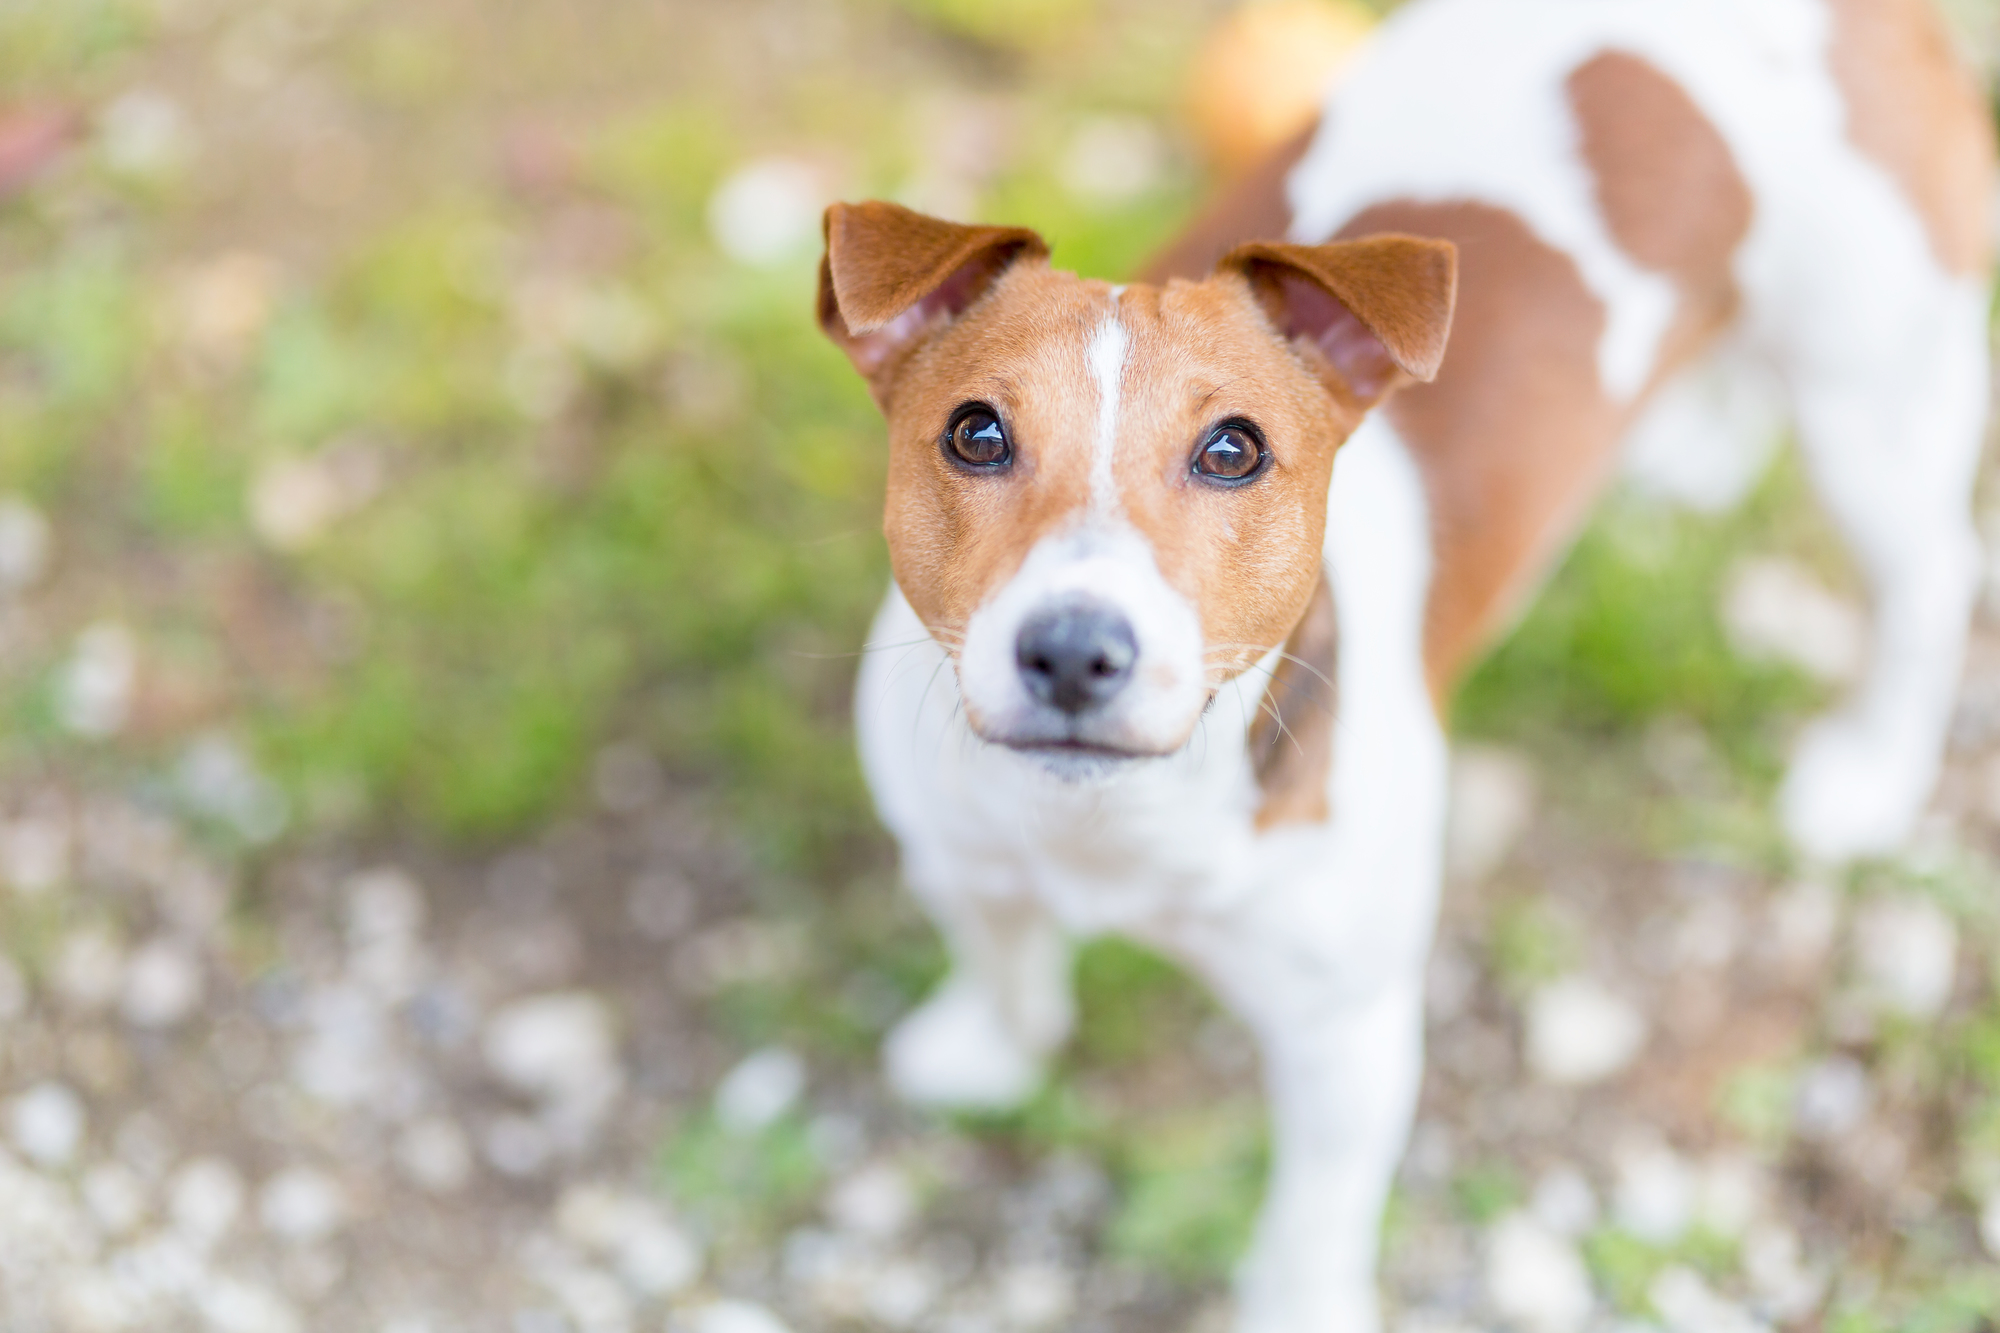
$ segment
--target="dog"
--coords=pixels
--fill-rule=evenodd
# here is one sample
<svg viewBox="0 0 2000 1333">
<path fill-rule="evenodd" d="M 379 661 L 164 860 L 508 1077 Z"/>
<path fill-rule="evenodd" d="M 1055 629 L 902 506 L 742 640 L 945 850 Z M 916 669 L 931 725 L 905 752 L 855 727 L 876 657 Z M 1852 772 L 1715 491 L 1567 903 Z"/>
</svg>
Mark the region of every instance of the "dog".
<svg viewBox="0 0 2000 1333">
<path fill-rule="evenodd" d="M 1874 644 L 1853 697 L 1804 732 L 1780 791 L 1780 817 L 1802 856 L 1823 865 L 1896 849 L 1921 815 L 1937 776 L 1981 561 L 1969 509 L 1987 402 L 1987 240 L 1994 157 L 1986 114 L 1926 0 L 1417 0 L 1389 18 L 1300 140 L 1232 189 L 1132 286 L 1056 273 L 1032 230 L 948 223 L 878 202 L 829 209 L 817 316 L 866 381 L 889 427 L 886 532 L 894 577 L 855 696 L 864 767 L 912 888 L 949 942 L 951 973 L 887 1040 L 886 1073 L 901 1096 L 930 1106 L 1000 1108 L 1028 1098 L 1072 1024 L 1069 940 L 1120 931 L 1182 962 L 1249 1026 L 1263 1056 L 1274 1141 L 1269 1193 L 1236 1286 L 1242 1333 L 1364 1333 L 1379 1326 L 1375 1237 L 1421 1081 L 1423 973 L 1439 896 L 1449 748 L 1439 718 L 1455 677 L 1519 608 L 1622 462 L 1646 484 L 1712 508 L 1745 489 L 1784 419 L 1872 595 Z"/>
</svg>

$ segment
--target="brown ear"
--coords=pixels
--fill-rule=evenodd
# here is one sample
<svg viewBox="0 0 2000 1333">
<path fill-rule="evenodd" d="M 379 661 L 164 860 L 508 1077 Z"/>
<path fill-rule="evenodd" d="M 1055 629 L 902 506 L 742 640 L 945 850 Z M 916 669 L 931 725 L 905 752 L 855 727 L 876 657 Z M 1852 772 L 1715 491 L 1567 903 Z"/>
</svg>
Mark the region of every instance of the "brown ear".
<svg viewBox="0 0 2000 1333">
<path fill-rule="evenodd" d="M 1037 234 L 1027 229 L 960 225 L 929 217 L 890 203 L 876 201 L 857 204 L 834 204 L 825 214 L 826 253 L 821 266 L 818 311 L 821 326 L 881 395 L 882 379 L 902 353 L 933 330 L 969 307 L 1011 263 L 1022 257 L 1046 257 L 1049 248 Z"/>
<path fill-rule="evenodd" d="M 1457 283 L 1457 248 L 1448 241 L 1386 234 L 1315 246 L 1256 241 L 1236 248 L 1220 261 L 1217 268 L 1244 273 L 1283 335 L 1306 343 L 1338 377 L 1340 388 L 1361 407 L 1371 406 L 1396 386 L 1399 372 L 1422 382 L 1434 379 L 1442 361 L 1452 319 Z"/>
</svg>

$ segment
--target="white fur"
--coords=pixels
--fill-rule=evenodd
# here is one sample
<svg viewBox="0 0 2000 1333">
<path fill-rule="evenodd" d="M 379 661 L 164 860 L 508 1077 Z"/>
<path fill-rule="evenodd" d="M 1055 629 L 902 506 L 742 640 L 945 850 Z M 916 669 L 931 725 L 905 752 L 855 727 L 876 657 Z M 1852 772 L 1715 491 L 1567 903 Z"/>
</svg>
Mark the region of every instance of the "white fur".
<svg viewBox="0 0 2000 1333">
<path fill-rule="evenodd" d="M 902 844 L 909 881 L 948 934 L 953 976 L 890 1040 L 890 1075 L 908 1096 L 935 1104 L 992 1105 L 1024 1097 L 1069 1027 L 1066 937 L 1117 930 L 1150 942 L 1193 967 L 1255 1031 L 1264 1049 L 1276 1144 L 1269 1202 L 1241 1276 L 1238 1333 L 1369 1333 L 1378 1325 L 1372 1273 L 1377 1223 L 1421 1074 L 1420 982 L 1439 883 L 1447 749 L 1425 689 L 1421 641 L 1432 554 L 1421 474 L 1388 424 L 1366 423 L 1337 461 L 1326 550 L 1339 621 L 1339 698 L 1329 824 L 1254 828 L 1258 794 L 1243 737 L 1265 683 L 1254 671 L 1227 686 L 1187 743 L 1161 759 L 1068 774 L 973 735 L 965 712 L 1002 729 L 1021 706 L 1011 647 L 1021 618 L 1047 597 L 1078 588 L 1113 599 L 1132 616 L 1152 680 L 1117 721 L 1126 736 L 1162 735 L 1199 683 L 1200 627 L 1100 484 L 1113 474 L 1125 341 L 1113 312 L 1087 353 L 1099 403 L 1091 514 L 1036 548 L 1012 582 L 974 616 L 957 670 L 893 589 L 874 631 L 884 650 L 868 655 L 857 698 L 863 757 L 884 818 Z M 1370 204 L 1398 198 L 1481 201 L 1516 212 L 1543 240 L 1570 256 L 1607 315 L 1597 363 L 1606 391 L 1629 399 L 1652 379 L 1674 290 L 1619 251 L 1597 207 L 1563 89 L 1570 70 L 1606 48 L 1635 52 L 1679 82 L 1728 142 L 1755 199 L 1754 225 L 1735 262 L 1743 316 L 1717 355 L 1651 404 L 1633 439 L 1633 468 L 1667 490 L 1719 506 L 1750 483 L 1775 425 L 1774 384 L 1796 420 L 1809 470 L 1872 585 L 1878 630 L 1871 668 L 1847 708 L 1807 733 L 1782 796 L 1787 828 L 1810 854 L 1835 858 L 1895 846 L 1922 808 L 1936 775 L 1977 566 L 1967 503 L 1987 399 L 1984 287 L 1941 272 L 1917 215 L 1885 171 L 1853 150 L 1824 56 L 1830 23 L 1819 0 L 1419 0 L 1390 20 L 1329 106 L 1326 128 L 1290 178 L 1297 241 L 1321 241 Z M 1673 443 L 1726 424 L 1694 467 Z"/>
<path fill-rule="evenodd" d="M 1092 449 L 1090 491 L 1093 516 L 1103 522 L 1123 511 L 1118 496 L 1114 465 L 1122 391 L 1122 380 L 1130 337 L 1116 315 L 1116 296 L 1113 297 L 1113 313 L 1102 322 L 1087 351 L 1090 369 L 1099 397 L 1097 427 Z"/>
</svg>

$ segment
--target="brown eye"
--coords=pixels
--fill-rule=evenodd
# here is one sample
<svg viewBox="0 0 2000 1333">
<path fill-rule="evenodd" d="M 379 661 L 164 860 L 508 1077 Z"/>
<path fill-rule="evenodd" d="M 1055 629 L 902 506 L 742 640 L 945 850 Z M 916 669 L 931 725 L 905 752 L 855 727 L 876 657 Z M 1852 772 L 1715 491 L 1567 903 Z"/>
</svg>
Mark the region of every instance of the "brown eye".
<svg viewBox="0 0 2000 1333">
<path fill-rule="evenodd" d="M 1267 452 L 1257 432 L 1246 423 L 1232 422 L 1216 428 L 1200 448 L 1194 462 L 1194 470 L 1202 477 L 1228 484 L 1246 483 L 1263 469 Z"/>
<path fill-rule="evenodd" d="M 1002 423 L 992 410 L 982 405 L 967 405 L 955 415 L 945 441 L 947 451 L 957 462 L 974 468 L 991 469 L 1003 467 L 1011 461 L 1011 446 Z"/>
</svg>

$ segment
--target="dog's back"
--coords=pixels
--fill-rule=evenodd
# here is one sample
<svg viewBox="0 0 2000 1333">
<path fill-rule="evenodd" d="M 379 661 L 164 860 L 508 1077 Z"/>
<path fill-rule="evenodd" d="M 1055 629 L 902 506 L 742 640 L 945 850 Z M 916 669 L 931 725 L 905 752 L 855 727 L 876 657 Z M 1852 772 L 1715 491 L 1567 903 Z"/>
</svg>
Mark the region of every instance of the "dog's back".
<svg viewBox="0 0 2000 1333">
<path fill-rule="evenodd" d="M 1425 647 L 1433 688 L 1441 691 L 1557 552 L 1618 452 L 1664 389 L 1676 423 L 1670 444 L 1700 448 L 1692 434 L 1727 423 L 1689 419 L 1674 381 L 1722 339 L 1757 363 L 1785 360 L 1805 323 L 1844 323 L 1896 302 L 1867 291 L 1829 300 L 1858 264 L 1876 270 L 1873 286 L 1951 287 L 1984 274 L 1992 170 L 1989 123 L 1927 0 L 1421 0 L 1386 25 L 1371 53 L 1329 102 L 1325 119 L 1157 260 L 1149 277 L 1196 276 L 1223 250 L 1254 233 L 1281 232 L 1298 241 L 1396 230 L 1453 239 L 1462 251 L 1460 302 L 1450 350 L 1438 382 L 1400 394 L 1386 414 L 1425 471 L 1438 550 Z"/>
</svg>

